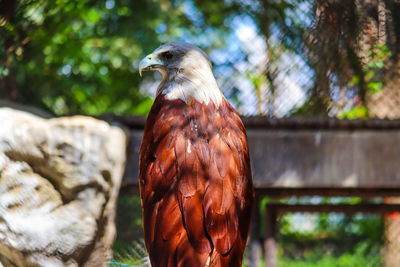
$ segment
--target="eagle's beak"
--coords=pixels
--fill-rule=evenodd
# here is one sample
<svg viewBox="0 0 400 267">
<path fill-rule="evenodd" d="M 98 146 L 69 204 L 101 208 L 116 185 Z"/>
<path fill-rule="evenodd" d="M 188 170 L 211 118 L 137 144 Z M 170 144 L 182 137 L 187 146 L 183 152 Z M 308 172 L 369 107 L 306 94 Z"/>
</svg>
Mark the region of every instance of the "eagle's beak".
<svg viewBox="0 0 400 267">
<path fill-rule="evenodd" d="M 142 71 L 146 71 L 155 69 L 161 67 L 163 64 L 163 62 L 158 59 L 158 57 L 153 54 L 150 54 L 140 61 L 139 68 L 139 73 L 141 77 L 142 75 Z"/>
</svg>

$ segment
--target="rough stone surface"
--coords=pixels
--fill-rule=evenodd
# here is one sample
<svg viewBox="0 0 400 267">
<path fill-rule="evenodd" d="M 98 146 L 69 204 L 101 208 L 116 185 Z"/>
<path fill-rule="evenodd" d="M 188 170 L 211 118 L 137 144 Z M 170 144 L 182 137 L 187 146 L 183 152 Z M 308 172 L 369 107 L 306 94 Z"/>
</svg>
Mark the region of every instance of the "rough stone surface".
<svg viewBox="0 0 400 267">
<path fill-rule="evenodd" d="M 87 117 L 79 116 L 49 119 L 45 119 L 20 111 L 8 108 L 0 108 L 0 266 L 104 266 L 107 259 L 111 258 L 111 246 L 115 236 L 114 218 L 116 201 L 124 169 L 125 160 L 126 136 L 120 128 L 111 126 L 107 123 Z"/>
</svg>

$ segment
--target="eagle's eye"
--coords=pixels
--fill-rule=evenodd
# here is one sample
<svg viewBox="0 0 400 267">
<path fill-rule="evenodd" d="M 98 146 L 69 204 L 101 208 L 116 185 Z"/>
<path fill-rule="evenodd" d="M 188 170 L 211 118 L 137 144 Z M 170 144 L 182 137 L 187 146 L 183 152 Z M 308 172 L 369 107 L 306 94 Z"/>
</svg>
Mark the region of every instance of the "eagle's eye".
<svg viewBox="0 0 400 267">
<path fill-rule="evenodd" d="M 164 58 L 166 58 L 168 60 L 172 58 L 173 58 L 173 54 L 171 52 L 167 51 L 162 54 Z"/>
</svg>

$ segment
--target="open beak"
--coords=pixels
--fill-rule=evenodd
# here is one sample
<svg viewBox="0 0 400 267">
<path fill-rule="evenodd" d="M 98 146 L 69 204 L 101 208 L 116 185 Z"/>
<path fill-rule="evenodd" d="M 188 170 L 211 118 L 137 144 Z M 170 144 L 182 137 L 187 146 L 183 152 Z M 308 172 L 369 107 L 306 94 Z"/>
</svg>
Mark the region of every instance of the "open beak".
<svg viewBox="0 0 400 267">
<path fill-rule="evenodd" d="M 140 61 L 139 68 L 139 73 L 141 77 L 142 75 L 142 71 L 147 71 L 156 69 L 162 66 L 163 66 L 163 62 L 158 59 L 158 57 L 153 54 L 150 54 Z"/>
</svg>

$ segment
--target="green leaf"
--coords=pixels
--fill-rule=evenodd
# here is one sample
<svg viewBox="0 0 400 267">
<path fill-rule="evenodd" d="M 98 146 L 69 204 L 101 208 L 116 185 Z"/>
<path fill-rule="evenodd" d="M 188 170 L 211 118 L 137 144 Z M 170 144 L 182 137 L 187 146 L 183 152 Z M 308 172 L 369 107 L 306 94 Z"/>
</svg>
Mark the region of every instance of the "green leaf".
<svg viewBox="0 0 400 267">
<path fill-rule="evenodd" d="M 351 78 L 351 79 L 349 83 L 351 86 L 358 85 L 360 81 L 360 77 L 357 75 L 353 75 Z"/>
<path fill-rule="evenodd" d="M 340 119 L 354 119 L 367 118 L 368 116 L 368 111 L 367 107 L 363 106 L 356 106 L 349 110 L 349 111 L 341 113 L 338 117 Z"/>
<path fill-rule="evenodd" d="M 380 61 L 373 61 L 368 64 L 368 68 L 377 69 L 382 69 L 384 66 L 384 61 L 382 60 L 378 60 Z"/>
<path fill-rule="evenodd" d="M 90 21 L 95 22 L 95 23 L 99 21 L 101 17 L 100 12 L 99 14 L 98 10 L 94 9 L 90 9 L 87 15 L 87 17 Z"/>
<path fill-rule="evenodd" d="M 368 81 L 372 79 L 375 75 L 376 74 L 372 71 L 368 71 L 365 75 L 365 79 Z"/>
<path fill-rule="evenodd" d="M 371 93 L 377 93 L 381 91 L 382 91 L 383 85 L 383 83 L 379 81 L 372 81 L 374 82 L 369 82 L 367 85 L 367 86 Z"/>
</svg>

